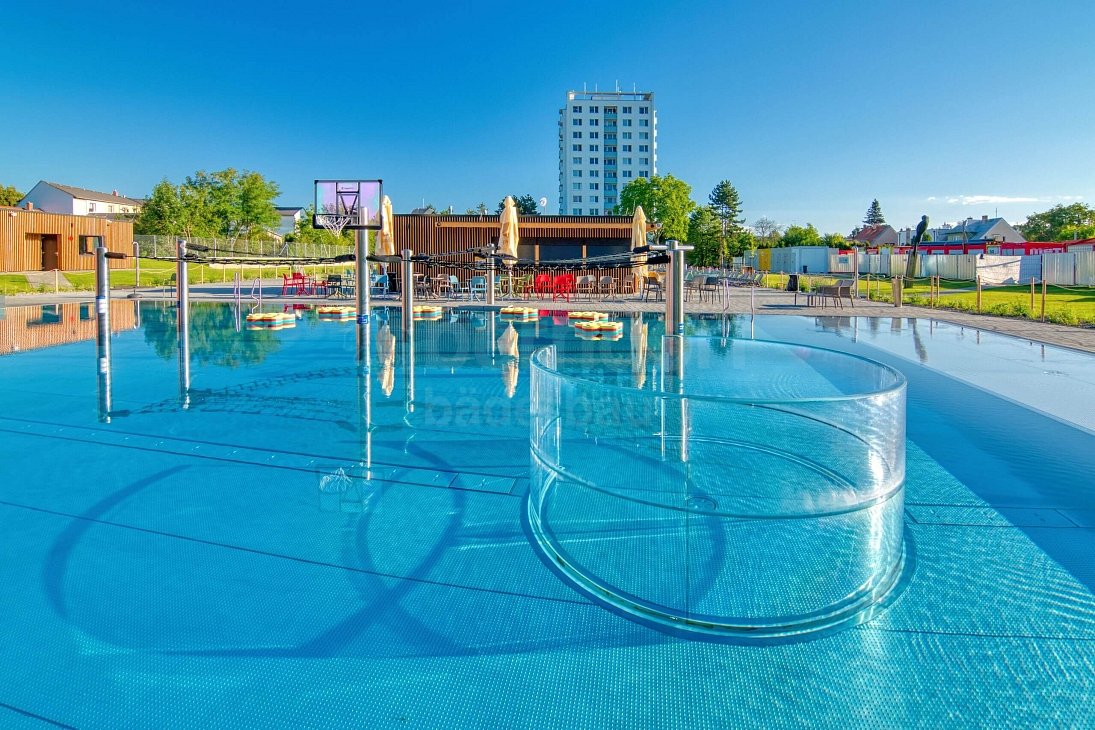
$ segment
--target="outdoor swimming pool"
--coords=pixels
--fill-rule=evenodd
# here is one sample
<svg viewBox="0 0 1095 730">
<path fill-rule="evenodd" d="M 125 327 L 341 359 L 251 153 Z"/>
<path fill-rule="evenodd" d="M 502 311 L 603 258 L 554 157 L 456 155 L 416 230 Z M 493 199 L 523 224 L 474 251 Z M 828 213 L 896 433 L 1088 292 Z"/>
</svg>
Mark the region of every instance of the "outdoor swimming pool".
<svg viewBox="0 0 1095 730">
<path fill-rule="evenodd" d="M 904 510 L 907 559 L 901 584 L 871 621 L 813 639 L 746 643 L 684 637 L 630 618 L 565 581 L 529 539 L 529 355 L 542 346 L 601 358 L 646 392 L 658 387 L 661 322 L 628 314 L 620 341 L 580 340 L 562 312 L 511 323 L 481 310 L 460 310 L 417 324 L 413 348 L 401 340 L 398 309 L 380 310 L 369 331 L 370 370 L 358 368 L 356 326 L 302 311 L 293 328 L 248 330 L 227 305 L 193 305 L 188 382 L 180 365 L 173 308 L 117 302 L 108 413 L 102 413 L 94 340 L 31 349 L 79 331 L 83 312 L 0 310 L 30 334 L 0 357 L 0 512 L 3 528 L 0 724 L 102 726 L 724 727 L 729 725 L 1086 726 L 1095 696 L 1095 356 L 926 321 L 787 316 L 690 318 L 688 334 L 713 338 L 715 350 L 742 338 L 795 342 L 871 358 L 900 371 L 908 381 Z M 643 577 L 651 586 L 672 578 L 652 562 Z M 590 535 L 591 547 L 613 555 L 615 539 Z M 644 326 L 647 348 L 639 368 L 633 333 Z"/>
</svg>

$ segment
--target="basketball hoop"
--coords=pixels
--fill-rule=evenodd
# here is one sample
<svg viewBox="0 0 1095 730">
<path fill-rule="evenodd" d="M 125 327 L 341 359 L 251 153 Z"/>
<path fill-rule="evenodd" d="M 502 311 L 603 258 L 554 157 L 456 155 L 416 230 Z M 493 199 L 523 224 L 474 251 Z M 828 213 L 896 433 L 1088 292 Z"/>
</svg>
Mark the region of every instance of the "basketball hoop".
<svg viewBox="0 0 1095 730">
<path fill-rule="evenodd" d="M 316 222 L 323 228 L 329 231 L 336 237 L 340 237 L 342 232 L 355 216 L 351 214 L 339 213 L 330 210 L 335 206 L 324 206 L 324 212 L 315 216 Z"/>
</svg>

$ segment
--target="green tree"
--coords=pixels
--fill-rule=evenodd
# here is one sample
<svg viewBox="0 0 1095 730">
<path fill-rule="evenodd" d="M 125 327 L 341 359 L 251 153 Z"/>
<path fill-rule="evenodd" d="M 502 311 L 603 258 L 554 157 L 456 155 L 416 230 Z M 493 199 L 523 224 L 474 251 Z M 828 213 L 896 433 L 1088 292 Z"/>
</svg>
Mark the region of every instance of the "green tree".
<svg viewBox="0 0 1095 730">
<path fill-rule="evenodd" d="M 189 237 L 257 238 L 268 237 L 280 220 L 273 202 L 279 193 L 277 185 L 256 172 L 240 172 L 229 168 L 211 173 L 200 171 L 188 177 L 177 187 L 165 179 L 154 188 L 150 199 L 136 219 L 135 229 L 138 233 L 162 235 L 181 235 Z"/>
<path fill-rule="evenodd" d="M 821 240 L 821 245 L 828 246 L 826 247 L 845 249 L 849 248 L 849 243 L 842 234 L 836 233 L 831 233 L 824 236 Z"/>
<path fill-rule="evenodd" d="M 731 243 L 743 228 L 745 218 L 741 215 L 742 207 L 739 193 L 729 180 L 722 180 L 713 189 L 709 195 L 709 205 L 720 222 L 720 243 L 723 258 L 737 245 Z"/>
<path fill-rule="evenodd" d="M 627 184 L 621 192 L 619 205 L 615 206 L 614 212 L 619 215 L 633 215 L 636 207 L 641 204 L 648 219 L 661 225 L 660 238 L 665 239 L 687 240 L 689 231 L 690 215 L 696 207 L 696 203 L 691 199 L 691 186 L 670 174 L 663 176 L 656 175 L 649 179 L 639 178 Z"/>
<path fill-rule="evenodd" d="M 148 199 L 141 209 L 134 222 L 134 232 L 143 235 L 166 235 L 171 236 L 188 235 L 186 231 L 186 212 L 180 199 L 178 189 L 164 178 L 153 189 Z"/>
<path fill-rule="evenodd" d="M 1095 209 L 1082 203 L 1074 203 L 1066 206 L 1060 203 L 1047 211 L 1030 215 L 1025 222 L 1016 226 L 1028 241 L 1060 241 L 1095 237 Z"/>
<path fill-rule="evenodd" d="M 880 225 L 886 223 L 878 200 L 874 199 L 869 207 L 864 219 L 864 225 Z"/>
<path fill-rule="evenodd" d="M 804 227 L 793 225 L 789 226 L 783 234 L 781 241 L 780 246 L 784 247 L 799 246 L 818 246 L 823 245 L 822 238 L 817 229 L 812 224 L 808 224 Z"/>
<path fill-rule="evenodd" d="M 522 196 L 512 195 L 519 215 L 539 215 L 537 202 L 530 193 Z M 505 197 L 499 203 L 496 209 L 496 214 L 500 214 L 504 208 Z"/>
<path fill-rule="evenodd" d="M 24 194 L 18 191 L 15 187 L 0 185 L 0 206 L 6 206 L 13 207 L 17 205 L 20 200 L 24 197 Z"/>
<path fill-rule="evenodd" d="M 689 217 L 687 243 L 693 246 L 694 250 L 687 254 L 688 264 L 699 266 L 718 266 L 725 259 L 721 222 L 712 206 L 702 206 L 694 210 Z"/>
</svg>

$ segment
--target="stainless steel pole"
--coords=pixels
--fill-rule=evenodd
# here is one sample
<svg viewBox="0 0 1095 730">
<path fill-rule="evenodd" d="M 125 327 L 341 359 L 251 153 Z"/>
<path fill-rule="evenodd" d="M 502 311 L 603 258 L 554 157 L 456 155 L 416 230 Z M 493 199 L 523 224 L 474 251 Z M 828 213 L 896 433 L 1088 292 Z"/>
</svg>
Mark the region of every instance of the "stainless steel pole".
<svg viewBox="0 0 1095 730">
<path fill-rule="evenodd" d="M 355 268 L 356 284 L 357 323 L 368 322 L 371 312 L 369 267 L 367 259 L 368 251 L 367 231 L 359 228 L 355 233 L 356 243 L 355 252 L 356 264 Z"/>
<path fill-rule="evenodd" d="M 492 241 L 489 247 L 488 265 L 487 270 L 488 272 L 485 296 L 485 302 L 488 307 L 493 307 L 495 304 L 494 281 L 495 275 L 495 263 L 496 265 L 495 255 L 497 251 L 497 244 Z"/>
<path fill-rule="evenodd" d="M 682 246 L 678 240 L 668 240 L 666 250 L 670 259 L 667 275 L 666 300 L 666 335 L 681 335 L 684 331 L 684 296 L 685 252 L 692 250 L 692 246 Z"/>
<path fill-rule="evenodd" d="M 402 329 L 405 335 L 413 336 L 413 314 L 414 292 L 413 266 L 411 259 L 413 252 L 409 249 L 403 249 L 401 253 L 402 257 L 401 267 L 402 289 Z"/>
<path fill-rule="evenodd" d="M 139 246 L 138 242 L 134 241 L 133 244 L 134 254 L 133 252 L 135 267 L 135 273 L 134 294 L 136 294 L 140 285 L 140 269 Z"/>
<path fill-rule="evenodd" d="M 179 377 L 179 398 L 181 407 L 186 410 L 189 406 L 190 374 L 189 341 L 189 297 L 187 253 L 185 240 L 177 239 L 177 270 L 176 274 L 177 304 L 178 363 Z M 261 293 L 261 284 L 259 289 Z"/>
<path fill-rule="evenodd" d="M 110 424 L 112 407 L 111 364 L 109 272 L 106 257 L 107 249 L 102 244 L 95 248 L 96 258 L 96 296 L 97 336 L 98 421 Z"/>
</svg>

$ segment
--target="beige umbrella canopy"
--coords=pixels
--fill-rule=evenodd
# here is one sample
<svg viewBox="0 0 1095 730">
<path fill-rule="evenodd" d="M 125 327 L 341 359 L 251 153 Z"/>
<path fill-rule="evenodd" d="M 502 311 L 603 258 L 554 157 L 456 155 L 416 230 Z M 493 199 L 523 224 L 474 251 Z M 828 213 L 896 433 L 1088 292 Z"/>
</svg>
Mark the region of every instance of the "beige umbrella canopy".
<svg viewBox="0 0 1095 730">
<path fill-rule="evenodd" d="M 499 242 L 499 253 L 514 258 L 503 260 L 507 266 L 512 266 L 517 256 L 517 250 L 519 239 L 518 215 L 515 203 L 512 196 L 506 196 L 500 221 L 501 227 Z"/>
<path fill-rule="evenodd" d="M 647 229 L 647 219 L 644 211 L 641 205 L 637 205 L 635 210 L 631 230 L 631 248 L 634 252 L 636 248 L 647 245 L 646 235 Z M 648 268 L 644 265 L 632 268 L 635 276 L 640 278 L 644 276 Z"/>
<path fill-rule="evenodd" d="M 635 387 L 640 389 L 644 386 L 646 379 L 646 361 L 648 338 L 648 326 L 642 320 L 642 314 L 637 314 L 630 328 L 631 365 Z"/>
<path fill-rule="evenodd" d="M 381 206 L 381 227 L 375 252 L 378 255 L 386 255 L 390 256 L 395 254 L 393 226 L 394 218 L 391 202 L 389 196 L 384 196 Z"/>
<path fill-rule="evenodd" d="M 394 387 L 394 369 L 396 342 L 395 337 L 392 333 L 389 325 L 383 323 L 378 329 L 376 341 L 377 357 L 381 366 L 378 372 L 378 380 L 382 391 L 386 397 L 391 395 Z"/>
<path fill-rule="evenodd" d="M 518 333 L 511 322 L 497 341 L 498 353 L 506 358 L 502 366 L 502 375 L 506 396 L 510 398 L 514 397 L 518 381 L 519 369 L 519 362 Z"/>
</svg>

